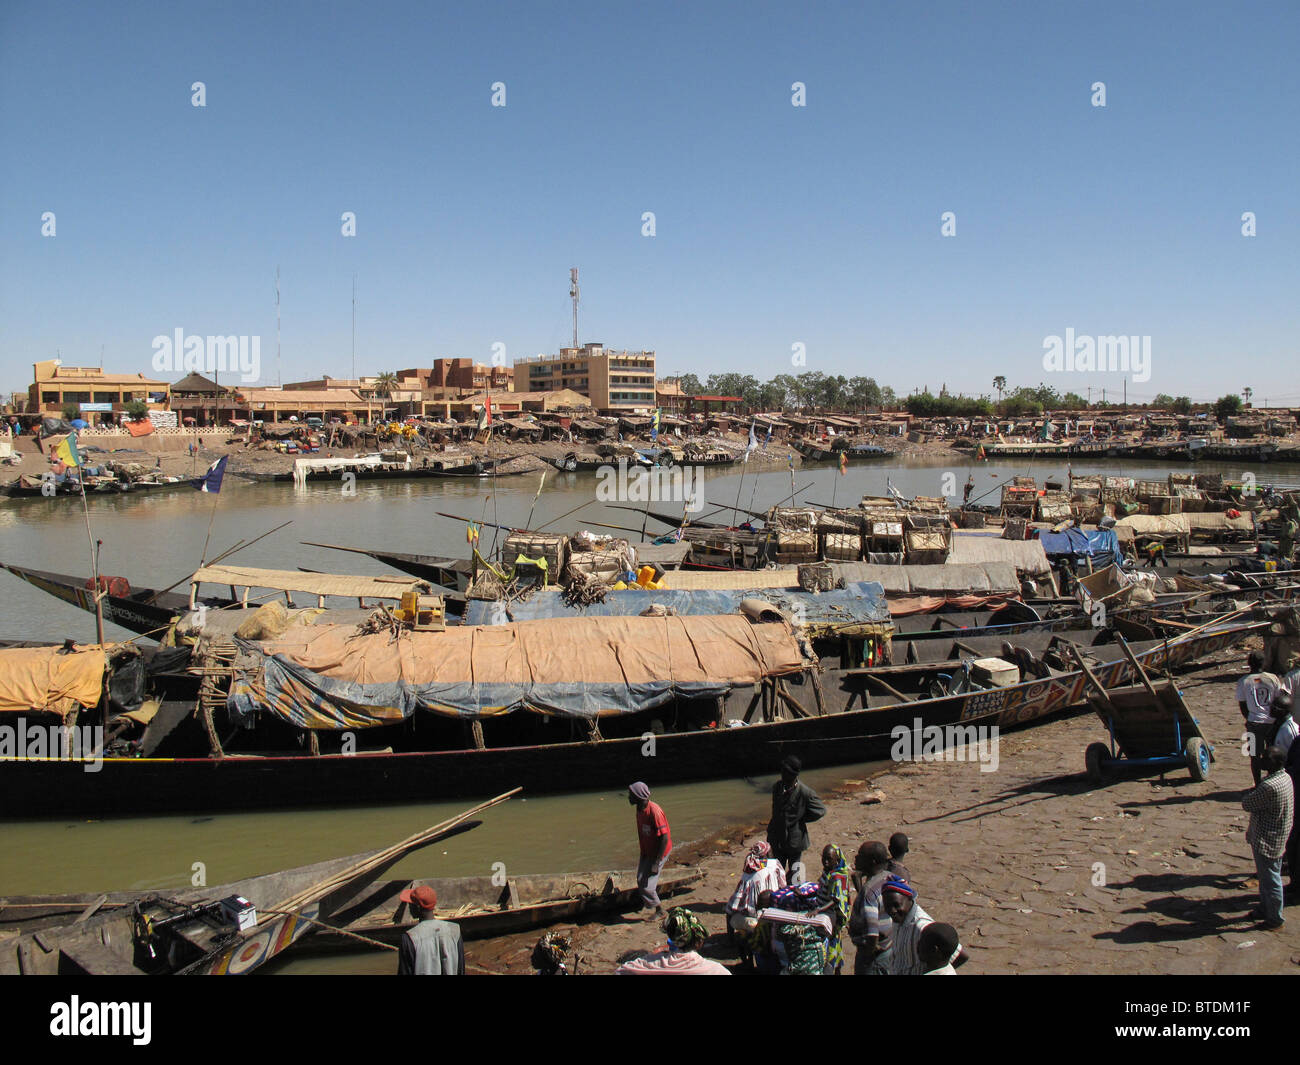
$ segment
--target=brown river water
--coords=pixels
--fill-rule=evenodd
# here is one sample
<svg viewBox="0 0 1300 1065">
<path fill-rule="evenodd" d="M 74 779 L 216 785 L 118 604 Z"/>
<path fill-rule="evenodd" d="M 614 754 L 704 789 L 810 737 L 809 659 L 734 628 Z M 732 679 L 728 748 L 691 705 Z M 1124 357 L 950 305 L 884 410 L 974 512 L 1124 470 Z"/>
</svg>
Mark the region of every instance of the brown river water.
<svg viewBox="0 0 1300 1065">
<path fill-rule="evenodd" d="M 642 518 L 595 500 L 596 475 L 550 473 L 534 506 L 540 473 L 491 481 L 359 482 L 352 497 L 333 484 L 257 484 L 229 475 L 218 497 L 182 490 L 160 496 L 90 497 L 89 516 L 95 538 L 102 540 L 101 573 L 126 576 L 136 586 L 162 587 L 184 578 L 199 562 L 211 520 L 209 557 L 289 520 L 292 524 L 231 559 L 243 565 L 367 574 L 391 572 L 368 557 L 303 546 L 300 540 L 454 556 L 466 554 L 465 522 L 439 517 L 437 511 L 509 526 L 538 528 L 583 503 L 582 509 L 547 528 L 569 533 L 584 527 L 603 534 L 596 522 L 632 526 L 631 539 L 640 539 Z M 39 794 L 25 808 L 2 811 L 4 847 L 0 849 L 0 894 L 186 888 L 202 873 L 209 885 L 385 846 L 473 804 L 448 803 L 292 810 L 207 816 L 175 815 L 161 808 L 154 817 L 42 819 Z M 394 876 L 488 876 L 498 861 L 512 874 L 626 868 L 636 863 L 632 815 L 623 792 L 579 792 L 515 799 L 484 814 L 482 827 L 404 859 Z M 1065 464 L 1036 460 L 1018 464 L 890 462 L 851 468 L 843 477 L 831 466 L 793 471 L 799 502 L 851 505 L 865 494 L 885 494 L 886 476 L 903 495 L 938 495 L 955 482 L 958 497 L 969 472 L 975 479 L 972 502 L 997 503 L 997 486 L 1015 474 L 1065 478 Z M 57 572 L 88 573 L 88 534 L 79 500 L 0 501 L 0 560 Z M 765 820 L 773 775 L 656 788 L 679 845 L 709 837 L 727 825 Z M 93 641 L 94 618 L 0 571 L 0 638 Z M 704 473 L 703 497 L 714 501 L 763 511 L 791 494 L 788 470 L 741 476 L 732 468 Z M 279 972 L 393 972 L 396 962 L 387 951 L 290 960 Z M 1176 467 L 1094 462 L 1077 471 L 1159 479 Z M 809 773 L 805 779 L 818 790 L 870 774 L 871 766 L 848 766 Z M 1264 465 L 1252 468 L 1260 483 L 1300 481 L 1300 468 Z M 1237 479 L 1246 471 L 1206 462 L 1196 468 Z M 708 505 L 694 518 L 732 522 L 730 508 L 710 518 Z M 680 513 L 681 502 L 650 503 L 651 509 Z M 650 538 L 667 530 L 652 519 L 645 525 Z M 109 640 L 133 635 L 109 624 Z M 491 547 L 491 529 L 485 529 L 481 547 Z"/>
</svg>

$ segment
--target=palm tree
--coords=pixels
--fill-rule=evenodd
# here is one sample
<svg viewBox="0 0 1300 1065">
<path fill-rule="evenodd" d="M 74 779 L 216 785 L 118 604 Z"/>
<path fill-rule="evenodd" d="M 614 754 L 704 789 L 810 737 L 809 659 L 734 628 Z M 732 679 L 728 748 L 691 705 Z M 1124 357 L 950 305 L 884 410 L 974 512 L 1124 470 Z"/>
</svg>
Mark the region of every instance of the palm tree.
<svg viewBox="0 0 1300 1065">
<path fill-rule="evenodd" d="M 386 371 L 376 376 L 375 383 L 375 392 L 384 399 L 385 415 L 388 403 L 398 383 L 395 373 Z"/>
<path fill-rule="evenodd" d="M 1249 406 L 1253 393 L 1253 389 L 1249 387 L 1242 388 L 1242 394 L 1244 398 L 1246 405 Z"/>
<path fill-rule="evenodd" d="M 1006 386 L 1006 380 L 1005 376 L 999 375 L 993 379 L 993 385 L 998 394 L 999 403 Z"/>
</svg>

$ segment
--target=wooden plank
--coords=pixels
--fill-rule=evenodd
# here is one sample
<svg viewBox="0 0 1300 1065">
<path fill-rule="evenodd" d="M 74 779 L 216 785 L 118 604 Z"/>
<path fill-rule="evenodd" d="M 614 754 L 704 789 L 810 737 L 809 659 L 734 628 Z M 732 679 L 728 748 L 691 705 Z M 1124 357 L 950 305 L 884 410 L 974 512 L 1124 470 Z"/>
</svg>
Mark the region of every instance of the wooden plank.
<svg viewBox="0 0 1300 1065">
<path fill-rule="evenodd" d="M 1104 706 L 1114 711 L 1114 704 L 1105 688 L 1097 678 L 1085 661 L 1081 652 L 1077 645 L 1069 641 L 1063 641 L 1069 648 L 1071 653 L 1087 680 L 1095 689 Z"/>
<path fill-rule="evenodd" d="M 101 894 L 87 906 L 75 920 L 73 924 L 79 924 L 83 923 L 95 913 L 108 899 L 107 894 Z"/>
<path fill-rule="evenodd" d="M 1140 662 L 1129 646 L 1126 640 L 1120 637 L 1119 644 L 1122 651 L 1135 671 L 1141 683 L 1157 707 L 1164 707 L 1164 702 L 1160 694 L 1156 689 Z"/>
</svg>

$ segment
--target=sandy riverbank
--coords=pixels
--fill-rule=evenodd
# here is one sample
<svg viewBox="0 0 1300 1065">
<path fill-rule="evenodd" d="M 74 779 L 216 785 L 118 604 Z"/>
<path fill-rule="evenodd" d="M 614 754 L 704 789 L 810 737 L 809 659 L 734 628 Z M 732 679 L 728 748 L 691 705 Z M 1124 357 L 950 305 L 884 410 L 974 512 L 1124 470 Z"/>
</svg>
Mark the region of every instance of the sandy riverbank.
<svg viewBox="0 0 1300 1065">
<path fill-rule="evenodd" d="M 79 439 L 90 463 L 107 460 L 139 463 L 160 468 L 165 475 L 194 476 L 223 455 L 230 455 L 229 471 L 233 473 L 291 473 L 296 455 L 258 449 L 222 436 L 151 436 L 139 438 L 85 434 Z M 535 443 L 497 438 L 483 446 L 472 442 L 450 445 L 448 450 L 465 456 L 465 461 L 487 457 L 517 460 L 515 466 L 546 469 L 545 459 L 559 459 L 573 450 L 587 451 L 595 448 L 558 441 Z M 0 480 L 14 480 L 20 475 L 38 477 L 51 466 L 47 441 L 44 454 L 39 453 L 33 437 L 19 436 L 15 447 L 22 462 L 0 469 Z M 894 438 L 883 445 L 908 458 L 958 461 L 970 458 L 966 452 L 960 452 L 937 440 L 918 444 Z M 775 441 L 755 452 L 745 470 L 752 472 L 787 468 L 792 453 L 796 469 L 805 464 L 801 455 Z M 709 437 L 735 449 L 744 449 L 748 437 L 732 433 Z M 318 455 L 347 456 L 363 453 L 354 448 L 324 448 Z M 414 452 L 415 462 L 442 453 L 418 448 Z M 653 447 L 648 439 L 626 441 L 634 447 Z M 193 441 L 202 446 L 194 456 L 187 451 Z"/>
<path fill-rule="evenodd" d="M 1000 763 L 996 772 L 981 772 L 977 762 L 907 763 L 827 797 L 828 816 L 810 827 L 813 862 L 824 844 L 836 841 L 850 856 L 861 843 L 904 830 L 911 840 L 910 868 L 927 912 L 955 926 L 972 958 L 960 973 L 1243 974 L 1294 972 L 1300 961 L 1300 910 L 1280 932 L 1263 931 L 1246 915 L 1259 903 L 1252 858 L 1243 836 L 1248 819 L 1239 800 L 1252 781 L 1240 747 L 1241 722 L 1232 687 L 1244 669 L 1246 648 L 1216 656 L 1179 676 L 1180 687 L 1219 759 L 1205 783 L 1194 783 L 1186 771 L 1135 773 L 1092 786 L 1083 773 L 1084 749 L 1106 735 L 1095 715 L 1087 711 L 1001 737 Z M 682 848 L 669 861 L 702 869 L 706 879 L 691 892 L 668 903 L 696 909 L 713 935 L 703 952 L 730 966 L 737 960 L 726 944 L 724 910 L 749 844 L 762 837 L 762 825 L 737 827 Z M 568 927 L 584 960 L 584 972 L 611 973 L 620 958 L 663 942 L 658 926 L 616 918 Z M 526 973 L 535 933 L 467 945 L 471 972 Z M 628 865 L 636 855 L 629 812 Z M 846 971 L 851 971 L 854 947 L 845 939 Z"/>
</svg>

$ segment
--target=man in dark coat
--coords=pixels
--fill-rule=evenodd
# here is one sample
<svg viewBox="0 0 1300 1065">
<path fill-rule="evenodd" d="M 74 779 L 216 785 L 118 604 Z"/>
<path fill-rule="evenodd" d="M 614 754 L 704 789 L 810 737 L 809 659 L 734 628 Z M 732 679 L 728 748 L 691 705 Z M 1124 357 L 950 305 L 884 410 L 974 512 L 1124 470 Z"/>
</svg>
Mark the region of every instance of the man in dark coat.
<svg viewBox="0 0 1300 1065">
<path fill-rule="evenodd" d="M 802 763 L 796 756 L 788 756 L 781 762 L 781 778 L 772 788 L 772 815 L 768 826 L 767 841 L 772 847 L 772 857 L 784 864 L 791 882 L 804 879 L 801 858 L 802 852 L 811 845 L 806 825 L 825 816 L 826 808 L 814 791 L 798 779 Z"/>
</svg>

